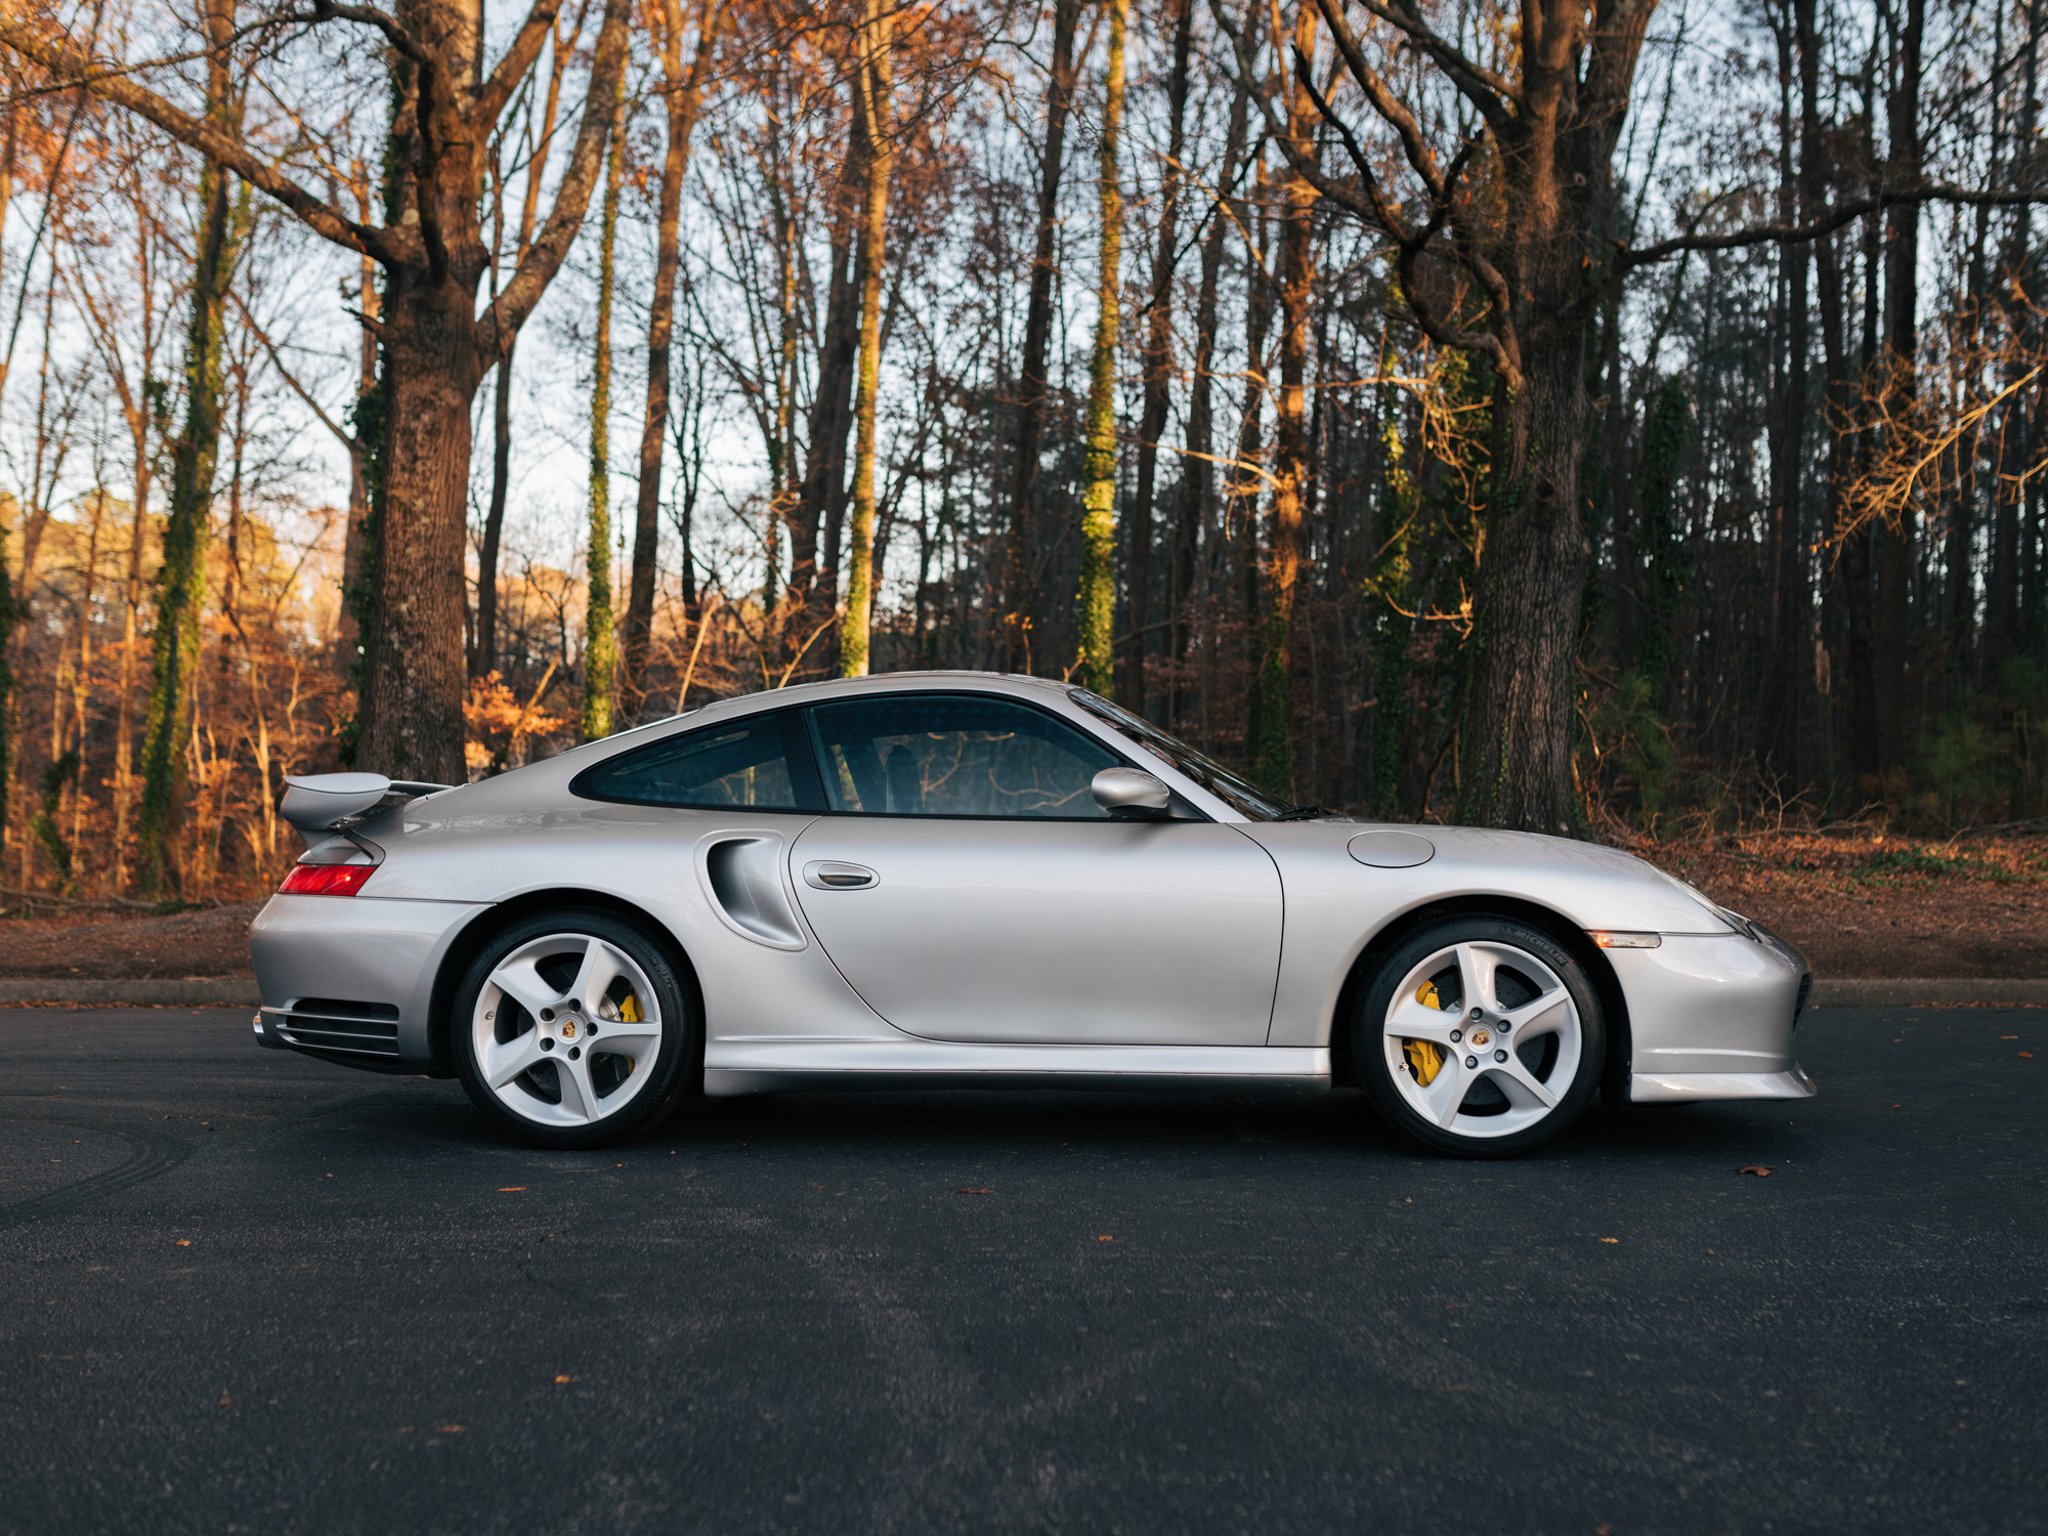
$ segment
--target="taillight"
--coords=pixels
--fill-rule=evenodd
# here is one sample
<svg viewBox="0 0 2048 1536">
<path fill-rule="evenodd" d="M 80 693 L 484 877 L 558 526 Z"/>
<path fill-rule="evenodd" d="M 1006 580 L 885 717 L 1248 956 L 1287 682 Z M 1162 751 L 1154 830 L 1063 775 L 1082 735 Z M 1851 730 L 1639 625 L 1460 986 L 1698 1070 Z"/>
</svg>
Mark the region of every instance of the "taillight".
<svg viewBox="0 0 2048 1536">
<path fill-rule="evenodd" d="M 354 896 L 375 870 L 375 866 L 367 863 L 325 864 L 294 864 L 279 889 L 281 894 L 340 896 Z"/>
</svg>

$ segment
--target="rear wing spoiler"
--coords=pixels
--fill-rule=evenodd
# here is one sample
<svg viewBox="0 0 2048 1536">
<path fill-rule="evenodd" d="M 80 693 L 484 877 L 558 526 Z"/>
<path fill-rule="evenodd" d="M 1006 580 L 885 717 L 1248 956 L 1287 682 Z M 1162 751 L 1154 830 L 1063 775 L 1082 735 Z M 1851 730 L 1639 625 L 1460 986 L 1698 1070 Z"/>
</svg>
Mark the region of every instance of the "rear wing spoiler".
<svg viewBox="0 0 2048 1536">
<path fill-rule="evenodd" d="M 309 848 L 332 834 L 340 833 L 420 797 L 454 787 L 447 785 L 414 781 L 397 781 L 365 771 L 326 774 L 287 776 L 278 811 L 299 832 Z"/>
</svg>

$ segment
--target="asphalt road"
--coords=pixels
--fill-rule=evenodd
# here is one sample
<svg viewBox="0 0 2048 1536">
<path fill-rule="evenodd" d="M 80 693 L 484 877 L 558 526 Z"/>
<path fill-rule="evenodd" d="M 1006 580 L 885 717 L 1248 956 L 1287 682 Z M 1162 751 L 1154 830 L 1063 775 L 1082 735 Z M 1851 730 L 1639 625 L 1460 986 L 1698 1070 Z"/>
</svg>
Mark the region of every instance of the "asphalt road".
<svg viewBox="0 0 2048 1536">
<path fill-rule="evenodd" d="M 707 1106 L 612 1154 L 540 1154 L 495 1142 L 453 1084 L 378 1078 L 255 1048 L 243 1013 L 0 1011 L 6 1055 L 0 1163 L 0 1531 L 67 1531 L 1110 1532 L 2048 1531 L 2048 1011 L 1824 1011 L 1802 1047 L 1823 1094 L 1810 1103 L 1600 1114 L 1549 1151 L 1506 1166 L 1433 1161 L 1393 1141 L 1351 1092 L 1297 1104 L 1069 1094 L 795 1097 Z"/>
</svg>

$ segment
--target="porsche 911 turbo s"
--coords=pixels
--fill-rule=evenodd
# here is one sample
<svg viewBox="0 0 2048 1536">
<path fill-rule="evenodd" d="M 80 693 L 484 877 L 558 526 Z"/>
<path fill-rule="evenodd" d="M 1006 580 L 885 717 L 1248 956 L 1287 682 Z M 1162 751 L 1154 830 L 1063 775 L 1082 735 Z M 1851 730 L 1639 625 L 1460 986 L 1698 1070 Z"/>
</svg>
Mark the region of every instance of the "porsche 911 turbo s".
<svg viewBox="0 0 2048 1536">
<path fill-rule="evenodd" d="M 1811 977 L 1790 946 L 1637 857 L 1585 842 L 1493 830 L 1372 824 L 1283 804 L 1115 703 L 1054 680 L 981 674 L 915 673 L 812 684 L 721 701 L 471 785 L 444 788 L 353 772 L 291 778 L 280 807 L 308 847 L 252 927 L 260 1042 L 365 1068 L 458 1076 L 480 1110 L 509 1134 L 544 1147 L 594 1147 L 634 1133 L 688 1097 L 827 1087 L 1158 1086 L 1312 1092 L 1351 1083 L 1415 1142 L 1458 1156 L 1522 1153 L 1567 1129 L 1599 1095 L 1618 1103 L 1804 1098 L 1815 1091 L 1794 1050 Z"/>
</svg>

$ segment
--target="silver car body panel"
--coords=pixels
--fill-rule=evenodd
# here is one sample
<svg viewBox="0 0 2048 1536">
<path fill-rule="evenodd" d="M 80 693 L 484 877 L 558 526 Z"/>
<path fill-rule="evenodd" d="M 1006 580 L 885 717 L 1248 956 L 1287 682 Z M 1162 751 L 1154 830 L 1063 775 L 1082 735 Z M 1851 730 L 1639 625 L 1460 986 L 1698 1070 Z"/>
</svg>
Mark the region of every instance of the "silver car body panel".
<svg viewBox="0 0 2048 1536">
<path fill-rule="evenodd" d="M 477 784 L 429 795 L 357 828 L 384 856 L 361 895 L 273 897 L 251 932 L 269 1040 L 304 999 L 359 1000 L 396 1012 L 399 1061 L 410 1070 L 433 1070 L 436 993 L 507 904 L 627 903 L 677 939 L 702 996 L 707 1093 L 895 1080 L 1327 1082 L 1345 983 L 1389 924 L 1441 904 L 1510 901 L 1578 930 L 1661 934 L 1658 947 L 1606 950 L 1632 1035 L 1631 1098 L 1801 1097 L 1812 1091 L 1792 1055 L 1804 967 L 1783 947 L 1739 931 L 1687 888 L 1636 857 L 1597 845 L 1518 833 L 1428 826 L 1429 859 L 1397 868 L 1360 862 L 1348 845 L 1362 833 L 1395 829 L 1347 820 L 1253 821 L 1074 702 L 1060 682 L 983 674 L 923 673 L 815 684 L 721 701 Z M 897 691 L 997 693 L 1054 713 L 1161 780 L 1207 821 L 986 820 L 646 807 L 580 799 L 568 786 L 586 767 L 654 740 L 763 710 Z"/>
<path fill-rule="evenodd" d="M 1281 884 L 1271 857 L 1234 826 L 1188 821 L 1049 821 L 827 816 L 806 826 L 795 847 L 798 860 L 849 864 L 873 870 L 872 884 L 837 888 L 798 887 L 798 898 L 811 930 L 857 992 L 888 1022 L 911 1036 L 959 1042 L 1087 1042 L 1104 1045 L 1263 1046 L 1267 1041 L 1281 948 Z"/>
</svg>

